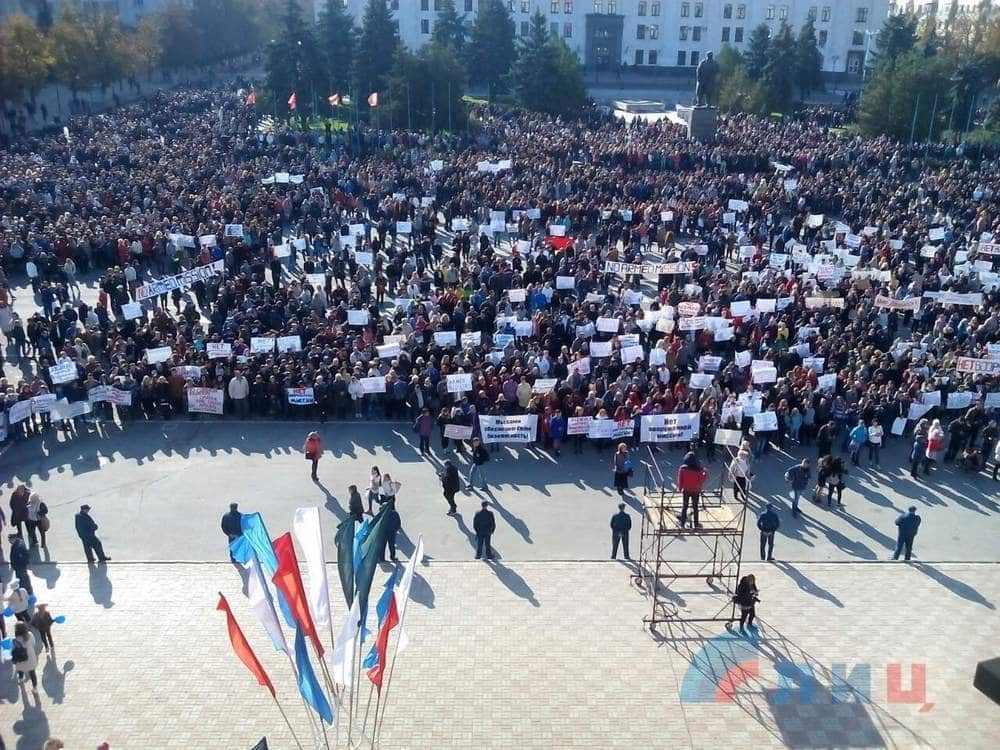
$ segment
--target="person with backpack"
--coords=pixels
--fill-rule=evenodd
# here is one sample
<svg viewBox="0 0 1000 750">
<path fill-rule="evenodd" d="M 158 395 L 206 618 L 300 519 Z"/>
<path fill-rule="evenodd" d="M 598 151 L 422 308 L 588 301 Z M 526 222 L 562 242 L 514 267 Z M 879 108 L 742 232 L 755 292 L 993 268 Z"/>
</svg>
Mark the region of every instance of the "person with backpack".
<svg viewBox="0 0 1000 750">
<path fill-rule="evenodd" d="M 800 514 L 799 503 L 799 499 L 808 486 L 811 478 L 811 471 L 810 460 L 807 458 L 803 458 L 800 463 L 787 470 L 784 475 L 785 481 L 789 483 L 791 489 L 792 501 L 792 513 L 794 518 Z"/>
<path fill-rule="evenodd" d="M 474 490 L 475 478 L 478 475 L 482 484 L 481 490 L 487 490 L 487 484 L 485 470 L 485 465 L 490 459 L 489 453 L 482 444 L 481 438 L 474 438 L 472 442 L 472 465 L 470 469 L 468 480 L 468 491 Z"/>
<path fill-rule="evenodd" d="M 15 636 L 11 656 L 18 679 L 18 684 L 24 684 L 26 674 L 31 680 L 33 692 L 37 694 L 38 690 L 38 680 L 36 672 L 38 661 L 35 638 L 28 625 L 24 622 L 18 622 L 15 628 Z"/>
<path fill-rule="evenodd" d="M 450 460 L 444 460 L 444 470 L 438 475 L 441 481 L 444 496 L 449 505 L 449 509 L 446 515 L 455 515 L 457 512 L 457 507 L 454 500 L 455 494 L 459 491 L 461 482 L 457 468 L 452 464 Z"/>
</svg>

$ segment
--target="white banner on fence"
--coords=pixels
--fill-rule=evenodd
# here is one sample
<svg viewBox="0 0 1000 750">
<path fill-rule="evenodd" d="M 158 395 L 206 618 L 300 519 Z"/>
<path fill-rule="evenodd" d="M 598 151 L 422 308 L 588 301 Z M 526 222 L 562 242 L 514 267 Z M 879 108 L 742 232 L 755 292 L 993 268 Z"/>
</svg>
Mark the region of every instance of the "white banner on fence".
<svg viewBox="0 0 1000 750">
<path fill-rule="evenodd" d="M 135 293 L 135 301 L 140 302 L 151 297 L 178 289 L 184 289 L 199 281 L 203 281 L 223 272 L 223 260 L 219 260 L 207 265 L 194 268 L 179 274 L 154 281 L 136 288 Z"/>
<path fill-rule="evenodd" d="M 479 418 L 483 443 L 527 443 L 534 440 L 537 427 L 537 415 L 531 414 L 524 415 L 504 416 L 481 415 Z"/>
<path fill-rule="evenodd" d="M 221 415 L 223 413 L 224 393 L 222 389 L 199 387 L 189 387 L 187 390 L 188 412 L 215 414 Z"/>
<path fill-rule="evenodd" d="M 645 442 L 680 442 L 692 440 L 698 436 L 700 429 L 700 412 L 663 414 L 646 415 L 641 418 L 640 441 Z"/>
</svg>

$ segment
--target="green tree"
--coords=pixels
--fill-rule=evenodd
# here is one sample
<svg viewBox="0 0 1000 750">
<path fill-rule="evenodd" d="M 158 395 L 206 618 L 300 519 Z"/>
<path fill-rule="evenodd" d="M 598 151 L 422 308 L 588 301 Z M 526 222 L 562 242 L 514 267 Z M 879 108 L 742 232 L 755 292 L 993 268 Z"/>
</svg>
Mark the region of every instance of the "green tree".
<svg viewBox="0 0 1000 750">
<path fill-rule="evenodd" d="M 86 19 L 85 26 L 90 53 L 94 59 L 94 79 L 103 91 L 129 73 L 131 66 L 126 37 L 117 16 L 109 12 L 101 12 Z"/>
<path fill-rule="evenodd" d="M 718 78 L 720 83 L 729 77 L 735 74 L 738 69 L 744 68 L 745 71 L 743 58 L 737 50 L 730 44 L 724 44 L 714 58 L 718 66 L 719 73 Z"/>
<path fill-rule="evenodd" d="M 20 99 L 25 92 L 33 99 L 38 90 L 44 85 L 55 60 L 49 39 L 38 28 L 31 19 L 22 14 L 15 14 L 6 18 L 0 30 L 0 47 L 3 47 L 6 63 L 3 73 L 15 99 Z"/>
<path fill-rule="evenodd" d="M 822 57 L 818 48 L 814 23 L 810 18 L 801 28 L 796 44 L 794 65 L 795 69 L 795 83 L 800 92 L 800 97 L 803 101 L 810 93 L 822 87 Z"/>
<path fill-rule="evenodd" d="M 323 68 L 321 56 L 311 26 L 305 23 L 299 3 L 295 0 L 288 0 L 275 31 L 275 37 L 269 44 L 266 51 L 265 68 L 267 88 L 278 104 L 277 113 L 292 112 L 286 103 L 293 92 L 296 96 L 297 107 L 293 112 L 301 118 L 303 129 L 317 104 L 317 83 L 323 89 Z"/>
<path fill-rule="evenodd" d="M 770 29 L 766 24 L 762 23 L 753 29 L 748 39 L 747 48 L 743 55 L 747 74 L 751 80 L 759 80 L 763 75 L 769 59 Z"/>
<path fill-rule="evenodd" d="M 462 99 L 465 88 L 464 71 L 454 50 L 449 46 L 431 41 L 415 53 L 408 51 L 402 44 L 398 45 L 392 68 L 389 75 L 385 107 L 389 109 L 394 122 L 414 129 L 437 131 L 443 129 L 460 130 L 465 128 L 468 116 L 466 106 Z"/>
<path fill-rule="evenodd" d="M 946 125 L 949 112 L 952 71 L 946 60 L 939 56 L 926 57 L 922 50 L 916 49 L 896 59 L 895 65 L 880 65 L 864 90 L 858 111 L 858 124 L 863 133 L 870 135 L 887 135 L 898 140 L 909 140 L 912 127 L 918 140 L 926 139 L 929 130 L 939 135 Z M 938 104 L 932 129 L 931 117 L 936 96 Z"/>
<path fill-rule="evenodd" d="M 451 47 L 459 58 L 464 55 L 467 31 L 465 17 L 458 15 L 454 0 L 443 0 L 432 30 L 432 41 L 440 45 Z"/>
<path fill-rule="evenodd" d="M 69 4 L 62 8 L 58 19 L 53 25 L 49 32 L 54 60 L 54 72 L 57 80 L 67 86 L 75 95 L 91 87 L 97 81 L 95 63 L 88 32 L 78 11 L 73 5 Z"/>
<path fill-rule="evenodd" d="M 385 0 L 368 0 L 363 17 L 358 48 L 361 53 L 356 56 L 354 62 L 354 76 L 355 95 L 360 107 L 360 102 L 365 101 L 370 93 L 385 90 L 389 72 L 392 67 L 398 42 L 397 25 L 387 7 Z"/>
<path fill-rule="evenodd" d="M 720 80 L 718 99 L 718 106 L 720 110 L 731 113 L 740 112 L 747 112 L 763 115 L 768 113 L 768 104 L 767 95 L 763 85 L 760 81 L 754 81 L 749 78 L 744 67 L 741 65 L 733 69 L 730 75 Z"/>
<path fill-rule="evenodd" d="M 770 41 L 767 51 L 767 60 L 761 79 L 767 95 L 768 105 L 771 111 L 787 111 L 792 103 L 793 87 L 795 83 L 795 75 L 794 62 L 796 58 L 796 43 L 788 24 L 783 21 L 778 31 Z"/>
<path fill-rule="evenodd" d="M 899 57 L 908 53 L 915 48 L 917 37 L 917 21 L 915 17 L 904 14 L 890 14 L 886 19 L 876 41 L 874 48 L 869 54 L 869 67 L 873 68 L 880 63 L 894 64 Z"/>
<path fill-rule="evenodd" d="M 329 0 L 326 4 L 325 9 L 318 22 L 317 35 L 320 46 L 324 53 L 324 64 L 327 89 L 324 93 L 324 97 L 332 93 L 342 92 L 346 93 L 351 83 L 351 71 L 354 64 L 356 31 L 351 17 L 342 3 L 334 0 Z"/>
<path fill-rule="evenodd" d="M 234 57 L 256 48 L 261 36 L 254 17 L 254 10 L 247 0 L 190 0 L 189 16 L 199 38 L 197 62 L 210 62 Z"/>
<path fill-rule="evenodd" d="M 529 34 L 521 42 L 510 76 L 513 91 L 519 104 L 527 109 L 552 114 L 566 114 L 577 112 L 586 102 L 587 96 L 578 59 L 562 39 L 550 34 L 546 18 L 537 9 L 530 20 Z"/>
<path fill-rule="evenodd" d="M 499 0 L 482 0 L 479 11 L 472 29 L 469 54 L 470 74 L 474 81 L 488 85 L 489 98 L 491 102 L 510 69 L 516 52 L 514 37 L 514 23 L 506 6 Z"/>
<path fill-rule="evenodd" d="M 176 1 L 163 5 L 150 19 L 156 30 L 156 37 L 160 51 L 159 65 L 168 69 L 179 69 L 191 66 L 204 59 L 201 43 L 201 35 L 196 32 L 189 9 Z"/>
</svg>

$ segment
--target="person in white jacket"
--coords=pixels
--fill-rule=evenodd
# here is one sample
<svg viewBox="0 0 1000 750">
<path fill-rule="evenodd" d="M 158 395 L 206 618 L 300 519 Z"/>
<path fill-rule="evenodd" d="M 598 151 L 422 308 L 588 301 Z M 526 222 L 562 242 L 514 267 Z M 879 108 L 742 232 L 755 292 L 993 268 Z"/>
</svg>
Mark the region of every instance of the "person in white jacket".
<svg viewBox="0 0 1000 750">
<path fill-rule="evenodd" d="M 15 655 L 14 668 L 17 673 L 19 684 L 24 684 L 26 674 L 31 679 L 33 692 L 38 693 L 38 682 L 36 670 L 38 663 L 38 656 L 35 637 L 26 623 L 18 623 L 15 628 Z M 17 660 L 16 656 L 24 656 L 22 660 Z M 23 649 L 18 649 L 19 645 Z"/>
<path fill-rule="evenodd" d="M 13 579 L 7 593 L 4 598 L 6 605 L 13 611 L 15 619 L 22 622 L 26 622 L 30 619 L 28 613 L 29 605 L 28 601 L 29 595 L 26 589 L 22 587 L 19 579 Z"/>
</svg>

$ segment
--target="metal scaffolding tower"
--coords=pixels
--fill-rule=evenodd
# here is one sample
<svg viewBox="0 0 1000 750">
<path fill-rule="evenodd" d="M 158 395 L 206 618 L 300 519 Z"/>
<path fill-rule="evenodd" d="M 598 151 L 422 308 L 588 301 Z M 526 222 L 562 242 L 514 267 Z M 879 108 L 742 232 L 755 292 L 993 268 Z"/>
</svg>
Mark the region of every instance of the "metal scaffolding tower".
<svg viewBox="0 0 1000 750">
<path fill-rule="evenodd" d="M 737 617 L 733 598 L 739 580 L 747 509 L 746 497 L 737 502 L 730 491 L 728 499 L 723 491 L 728 469 L 720 474 L 717 485 L 702 491 L 699 516 L 700 528 L 680 527 L 679 517 L 682 507 L 682 494 L 667 483 L 651 449 L 647 445 L 648 461 L 642 461 L 645 471 L 643 486 L 643 508 L 638 569 L 631 579 L 652 601 L 650 615 L 643 620 L 653 630 L 662 623 L 706 622 L 733 622 Z M 694 582 L 703 579 L 704 585 Z"/>
</svg>

